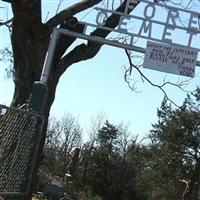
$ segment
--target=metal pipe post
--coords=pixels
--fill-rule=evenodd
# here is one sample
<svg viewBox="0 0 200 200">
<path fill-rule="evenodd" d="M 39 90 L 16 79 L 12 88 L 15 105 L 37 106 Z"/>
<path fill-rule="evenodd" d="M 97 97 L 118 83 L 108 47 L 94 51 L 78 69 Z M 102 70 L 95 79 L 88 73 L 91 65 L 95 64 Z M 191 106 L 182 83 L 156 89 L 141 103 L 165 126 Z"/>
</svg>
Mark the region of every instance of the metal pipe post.
<svg viewBox="0 0 200 200">
<path fill-rule="evenodd" d="M 55 50 L 57 41 L 58 38 L 60 33 L 59 32 L 57 28 L 54 28 L 52 33 L 49 45 L 47 55 L 46 53 L 45 61 L 44 63 L 42 72 L 40 80 L 42 83 L 47 84 L 48 79 L 51 68 L 52 63 Z"/>
</svg>

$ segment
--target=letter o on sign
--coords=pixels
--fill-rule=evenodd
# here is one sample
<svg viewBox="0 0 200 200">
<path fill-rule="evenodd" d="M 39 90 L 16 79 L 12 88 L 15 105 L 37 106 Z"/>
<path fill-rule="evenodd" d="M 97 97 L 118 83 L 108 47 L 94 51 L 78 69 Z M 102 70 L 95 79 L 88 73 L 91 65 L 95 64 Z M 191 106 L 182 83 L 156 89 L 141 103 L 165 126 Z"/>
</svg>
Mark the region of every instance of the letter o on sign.
<svg viewBox="0 0 200 200">
<path fill-rule="evenodd" d="M 154 5 L 151 5 L 149 4 L 145 7 L 144 12 L 144 17 L 148 19 L 150 19 L 154 17 L 155 15 L 155 13 L 156 9 Z"/>
<path fill-rule="evenodd" d="M 103 11 L 102 11 L 98 13 L 96 17 L 96 24 L 99 25 L 103 25 L 103 24 L 106 20 L 108 17 L 107 12 Z"/>
</svg>

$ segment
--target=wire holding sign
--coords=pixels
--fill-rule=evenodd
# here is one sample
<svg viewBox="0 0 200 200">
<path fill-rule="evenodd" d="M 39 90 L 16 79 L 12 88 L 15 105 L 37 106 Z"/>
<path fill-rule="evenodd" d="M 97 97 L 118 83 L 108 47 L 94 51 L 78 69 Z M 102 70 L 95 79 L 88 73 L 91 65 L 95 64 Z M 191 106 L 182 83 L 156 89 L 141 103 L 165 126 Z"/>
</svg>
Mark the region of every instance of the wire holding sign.
<svg viewBox="0 0 200 200">
<path fill-rule="evenodd" d="M 147 45 L 146 52 L 144 61 L 143 66 L 145 68 L 151 69 L 174 74 L 191 77 L 195 77 L 195 68 L 198 54 L 198 50 L 191 48 L 186 48 L 181 46 L 168 44 L 158 43 L 153 42 L 148 40 Z"/>
</svg>

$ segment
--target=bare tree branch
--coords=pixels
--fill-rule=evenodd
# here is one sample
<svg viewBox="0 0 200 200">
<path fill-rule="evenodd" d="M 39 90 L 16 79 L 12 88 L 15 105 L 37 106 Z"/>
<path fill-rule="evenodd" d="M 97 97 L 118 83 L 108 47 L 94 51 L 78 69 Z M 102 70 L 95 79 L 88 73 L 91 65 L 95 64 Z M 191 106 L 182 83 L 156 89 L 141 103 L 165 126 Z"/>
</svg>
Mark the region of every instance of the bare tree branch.
<svg viewBox="0 0 200 200">
<path fill-rule="evenodd" d="M 5 21 L 4 21 L 0 19 L 0 26 L 6 25 L 12 22 L 13 18 L 10 19 Z"/>
<path fill-rule="evenodd" d="M 54 16 L 54 17 L 47 21 L 46 25 L 48 25 L 50 27 L 55 27 L 63 22 L 65 19 L 70 18 L 76 14 L 81 12 L 101 2 L 103 0 L 84 0 L 86 1 L 82 1 L 75 4 L 60 12 Z"/>
<path fill-rule="evenodd" d="M 80 45 L 75 47 L 75 48 L 60 60 L 59 66 L 57 69 L 57 77 L 60 77 L 69 66 L 74 63 L 92 58 L 98 53 L 102 45 L 103 44 L 101 44 L 94 42 L 88 41 L 88 43 L 86 44 L 80 44 Z M 106 20 L 103 26 L 104 27 L 115 28 L 119 23 L 120 19 L 120 15 L 113 13 L 115 14 L 111 14 Z M 92 36 L 96 36 L 100 37 L 105 38 L 108 36 L 111 31 L 112 30 L 107 30 L 100 28 L 98 28 L 92 32 L 91 35 Z M 123 12 L 125 9 L 127 0 L 126 0 L 115 10 L 118 12 Z M 140 3 L 138 2 L 137 1 L 134 8 L 128 10 L 129 13 Z"/>
<path fill-rule="evenodd" d="M 59 2 L 56 10 L 56 14 L 58 14 L 58 12 L 63 1 L 64 0 L 59 0 Z"/>
<path fill-rule="evenodd" d="M 131 57 L 128 51 L 129 50 L 125 50 L 126 54 L 127 55 L 130 67 L 129 72 L 131 72 L 133 67 L 134 68 L 137 70 L 137 71 L 141 76 L 143 78 L 151 85 L 159 89 L 163 92 L 165 98 L 169 101 L 174 105 L 177 107 L 180 107 L 171 99 L 170 99 L 167 93 L 164 89 L 164 86 L 168 85 L 172 85 L 177 87 L 181 89 L 181 90 L 184 88 L 182 88 L 176 84 L 170 82 L 166 82 L 161 85 L 159 85 L 154 83 L 150 80 L 149 79 L 149 78 L 145 76 L 137 66 L 132 63 Z M 128 80 L 127 79 L 127 75 L 126 73 L 124 76 L 124 77 L 125 80 L 128 84 L 130 88 L 130 84 Z M 129 71 L 125 72 L 127 73 Z"/>
</svg>

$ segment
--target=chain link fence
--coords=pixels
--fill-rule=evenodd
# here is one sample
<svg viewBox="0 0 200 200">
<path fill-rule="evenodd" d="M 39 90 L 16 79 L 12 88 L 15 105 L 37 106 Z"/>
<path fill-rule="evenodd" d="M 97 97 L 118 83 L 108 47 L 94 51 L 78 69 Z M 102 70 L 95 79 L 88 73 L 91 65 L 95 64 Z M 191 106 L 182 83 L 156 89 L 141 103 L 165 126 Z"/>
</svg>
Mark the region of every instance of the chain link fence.
<svg viewBox="0 0 200 200">
<path fill-rule="evenodd" d="M 29 190 L 36 154 L 39 141 L 40 135 L 43 119 L 41 116 L 34 112 L 26 110 L 11 108 L 1 105 L 0 106 L 0 196 L 9 195 L 25 195 Z"/>
</svg>

